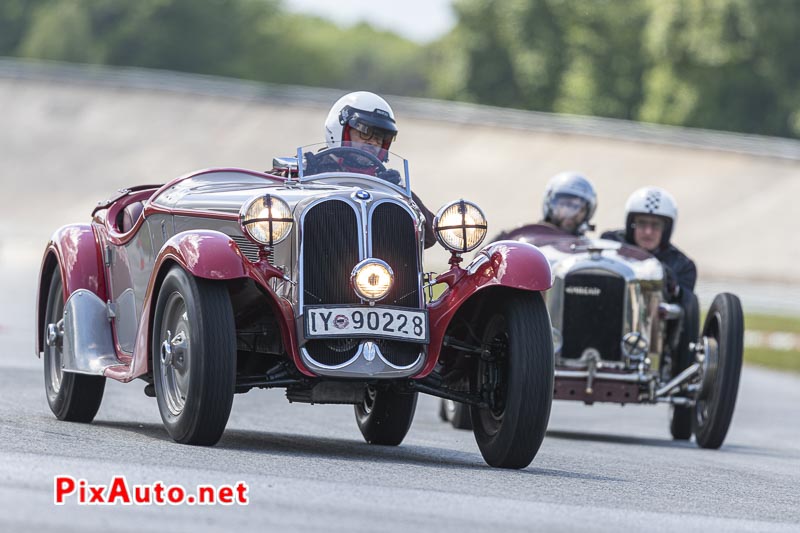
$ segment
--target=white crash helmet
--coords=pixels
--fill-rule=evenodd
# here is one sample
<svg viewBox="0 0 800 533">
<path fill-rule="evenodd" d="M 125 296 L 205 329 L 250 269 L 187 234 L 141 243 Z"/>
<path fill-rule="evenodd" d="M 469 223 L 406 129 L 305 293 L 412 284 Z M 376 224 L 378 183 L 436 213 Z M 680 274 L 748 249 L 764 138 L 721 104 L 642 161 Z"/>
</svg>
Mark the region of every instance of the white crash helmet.
<svg viewBox="0 0 800 533">
<path fill-rule="evenodd" d="M 586 206 L 586 213 L 581 220 L 576 220 L 574 234 L 581 235 L 590 229 L 589 222 L 597 209 L 597 195 L 593 185 L 585 176 L 576 172 L 563 172 L 551 177 L 546 186 L 542 204 L 543 218 L 546 222 L 554 223 L 559 222 L 554 220 L 554 207 L 559 199 L 564 196 L 577 198 L 584 201 Z"/>
<path fill-rule="evenodd" d="M 381 130 L 384 135 L 381 151 L 381 159 L 385 159 L 388 154 L 388 150 L 398 131 L 392 109 L 384 99 L 374 93 L 362 91 L 348 93 L 335 102 L 329 112 L 325 122 L 325 140 L 329 148 L 341 146 L 353 140 L 354 129 L 367 136 L 376 130 Z"/>
<path fill-rule="evenodd" d="M 634 217 L 638 214 L 654 215 L 661 218 L 666 222 L 662 234 L 661 245 L 662 249 L 668 245 L 677 220 L 677 204 L 673 196 L 664 189 L 657 187 L 644 187 L 637 190 L 630 196 L 625 205 L 626 223 L 626 241 L 634 243 Z"/>
</svg>

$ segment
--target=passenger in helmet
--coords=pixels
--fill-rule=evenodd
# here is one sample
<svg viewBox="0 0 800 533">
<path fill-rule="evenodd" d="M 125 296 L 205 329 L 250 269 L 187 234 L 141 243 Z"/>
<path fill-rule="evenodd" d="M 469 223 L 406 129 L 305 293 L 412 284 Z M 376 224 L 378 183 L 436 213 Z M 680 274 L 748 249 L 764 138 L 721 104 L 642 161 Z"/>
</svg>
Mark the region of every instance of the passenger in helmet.
<svg viewBox="0 0 800 533">
<path fill-rule="evenodd" d="M 693 293 L 697 277 L 696 266 L 692 260 L 670 242 L 677 217 L 677 206 L 673 197 L 666 190 L 656 187 L 646 187 L 637 190 L 628 199 L 625 209 L 625 228 L 621 230 L 603 232 L 602 238 L 635 245 L 649 252 L 661 261 L 667 271 L 668 291 L 672 299 L 680 299 L 681 291 Z"/>
<path fill-rule="evenodd" d="M 680 306 L 682 310 L 682 317 L 667 324 L 665 344 L 669 354 L 669 364 L 662 367 L 670 370 L 669 377 L 675 377 L 695 361 L 695 354 L 690 345 L 699 337 L 699 306 L 694 291 L 697 275 L 696 267 L 693 261 L 670 242 L 677 218 L 677 205 L 673 197 L 665 190 L 657 187 L 647 187 L 636 190 L 629 198 L 625 207 L 625 229 L 604 232 L 602 238 L 635 245 L 651 253 L 661 262 L 665 272 L 665 291 L 667 300 Z M 688 438 L 685 427 L 690 427 L 692 411 L 684 407 L 675 407 L 671 429 L 676 438 Z"/>
</svg>

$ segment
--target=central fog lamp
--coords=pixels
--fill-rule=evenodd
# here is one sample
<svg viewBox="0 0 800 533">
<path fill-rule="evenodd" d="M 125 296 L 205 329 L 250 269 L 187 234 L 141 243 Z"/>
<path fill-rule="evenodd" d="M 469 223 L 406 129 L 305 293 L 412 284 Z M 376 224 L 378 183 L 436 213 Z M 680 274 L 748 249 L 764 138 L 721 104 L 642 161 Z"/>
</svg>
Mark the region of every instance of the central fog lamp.
<svg viewBox="0 0 800 533">
<path fill-rule="evenodd" d="M 373 302 L 379 301 L 387 295 L 393 285 L 394 279 L 394 274 L 390 266 L 385 262 L 381 260 L 373 258 L 369 258 L 362 261 L 355 266 L 351 274 L 351 283 L 357 295 L 361 298 L 368 301 Z"/>
</svg>

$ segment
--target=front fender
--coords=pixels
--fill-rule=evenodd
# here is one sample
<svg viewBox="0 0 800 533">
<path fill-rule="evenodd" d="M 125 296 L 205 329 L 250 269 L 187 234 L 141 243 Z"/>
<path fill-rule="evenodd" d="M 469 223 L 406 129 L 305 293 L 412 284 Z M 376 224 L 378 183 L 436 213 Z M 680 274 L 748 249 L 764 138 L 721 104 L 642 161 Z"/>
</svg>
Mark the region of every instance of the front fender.
<svg viewBox="0 0 800 533">
<path fill-rule="evenodd" d="M 162 247 L 155 261 L 153 272 L 157 274 L 164 263 L 171 260 L 178 263 L 183 268 L 194 276 L 214 280 L 227 280 L 246 277 L 247 261 L 242 255 L 234 240 L 229 236 L 221 232 L 210 230 L 190 230 L 173 235 Z"/>
<path fill-rule="evenodd" d="M 52 236 L 43 255 L 39 276 L 36 312 L 36 327 L 35 343 L 37 357 L 41 354 L 43 347 L 44 317 L 46 310 L 48 292 L 52 275 L 56 268 L 60 270 L 63 286 L 63 295 L 65 302 L 69 295 L 79 289 L 86 289 L 97 295 L 103 302 L 107 301 L 107 296 L 102 254 L 95 234 L 90 224 L 73 224 L 59 228 Z"/>
<path fill-rule="evenodd" d="M 177 264 L 196 277 L 222 281 L 247 277 L 247 261 L 242 255 L 238 247 L 230 236 L 220 232 L 211 230 L 190 230 L 174 235 L 163 245 L 156 258 L 146 292 L 141 316 L 134 346 L 134 354 L 130 368 L 113 369 L 107 372 L 107 376 L 123 381 L 127 381 L 148 372 L 149 360 L 150 334 L 154 310 L 154 298 L 170 265 Z"/>
<path fill-rule="evenodd" d="M 129 368 L 112 369 L 106 370 L 106 376 L 123 381 L 128 381 L 149 371 L 150 342 L 156 295 L 171 264 L 177 264 L 196 277 L 221 281 L 245 278 L 250 278 L 262 287 L 278 318 L 284 343 L 298 369 L 305 374 L 312 375 L 303 365 L 299 353 L 294 327 L 289 326 L 294 323 L 293 311 L 290 304 L 277 296 L 267 282 L 272 277 L 280 277 L 284 274 L 266 261 L 253 264 L 243 257 L 234 240 L 224 233 L 210 230 L 189 230 L 175 235 L 166 242 L 157 256 L 145 296 L 141 318 L 135 342 L 133 360 Z"/>
<path fill-rule="evenodd" d="M 548 290 L 552 285 L 552 278 L 549 263 L 539 249 L 533 245 L 516 241 L 497 241 L 484 248 L 465 269 L 455 267 L 437 278 L 438 282 L 448 283 L 448 287 L 440 298 L 428 305 L 430 329 L 430 343 L 426 365 L 414 378 L 422 378 L 429 374 L 436 365 L 441 351 L 443 339 L 454 316 L 464 305 L 482 291 L 494 287 L 499 287 L 536 292 Z"/>
</svg>

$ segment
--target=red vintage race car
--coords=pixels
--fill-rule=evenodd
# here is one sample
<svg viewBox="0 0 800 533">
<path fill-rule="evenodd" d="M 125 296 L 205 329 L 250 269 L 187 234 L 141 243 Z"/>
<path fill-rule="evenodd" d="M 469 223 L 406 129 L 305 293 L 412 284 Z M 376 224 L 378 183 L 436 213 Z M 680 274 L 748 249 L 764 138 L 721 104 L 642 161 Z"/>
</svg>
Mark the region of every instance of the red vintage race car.
<svg viewBox="0 0 800 533">
<path fill-rule="evenodd" d="M 37 305 L 37 354 L 43 354 L 47 400 L 58 419 L 90 423 L 100 406 L 106 379 L 146 382 L 145 393 L 155 397 L 165 427 L 176 442 L 213 446 L 222 436 L 235 394 L 258 388 L 283 387 L 290 402 L 354 404 L 356 421 L 367 442 L 398 446 L 411 426 L 419 391 L 471 405 L 477 443 L 488 465 L 519 469 L 531 463 L 544 437 L 552 399 L 554 364 L 550 322 L 542 293 L 552 285 L 548 261 L 532 244 L 499 241 L 484 249 L 463 269 L 460 255 L 478 248 L 486 235 L 486 219 L 477 205 L 461 200 L 444 205 L 431 225 L 439 242 L 453 253 L 449 270 L 434 278 L 424 273 L 421 260 L 427 221 L 411 194 L 407 161 L 393 154 L 387 162 L 353 148 L 341 147 L 318 152 L 299 150 L 296 158 L 276 159 L 274 171 L 266 173 L 237 169 L 215 169 L 191 173 L 160 186 L 131 187 L 95 208 L 91 223 L 67 225 L 54 233 L 42 260 Z M 438 299 L 426 303 L 424 285 L 443 282 L 448 287 Z"/>
</svg>

